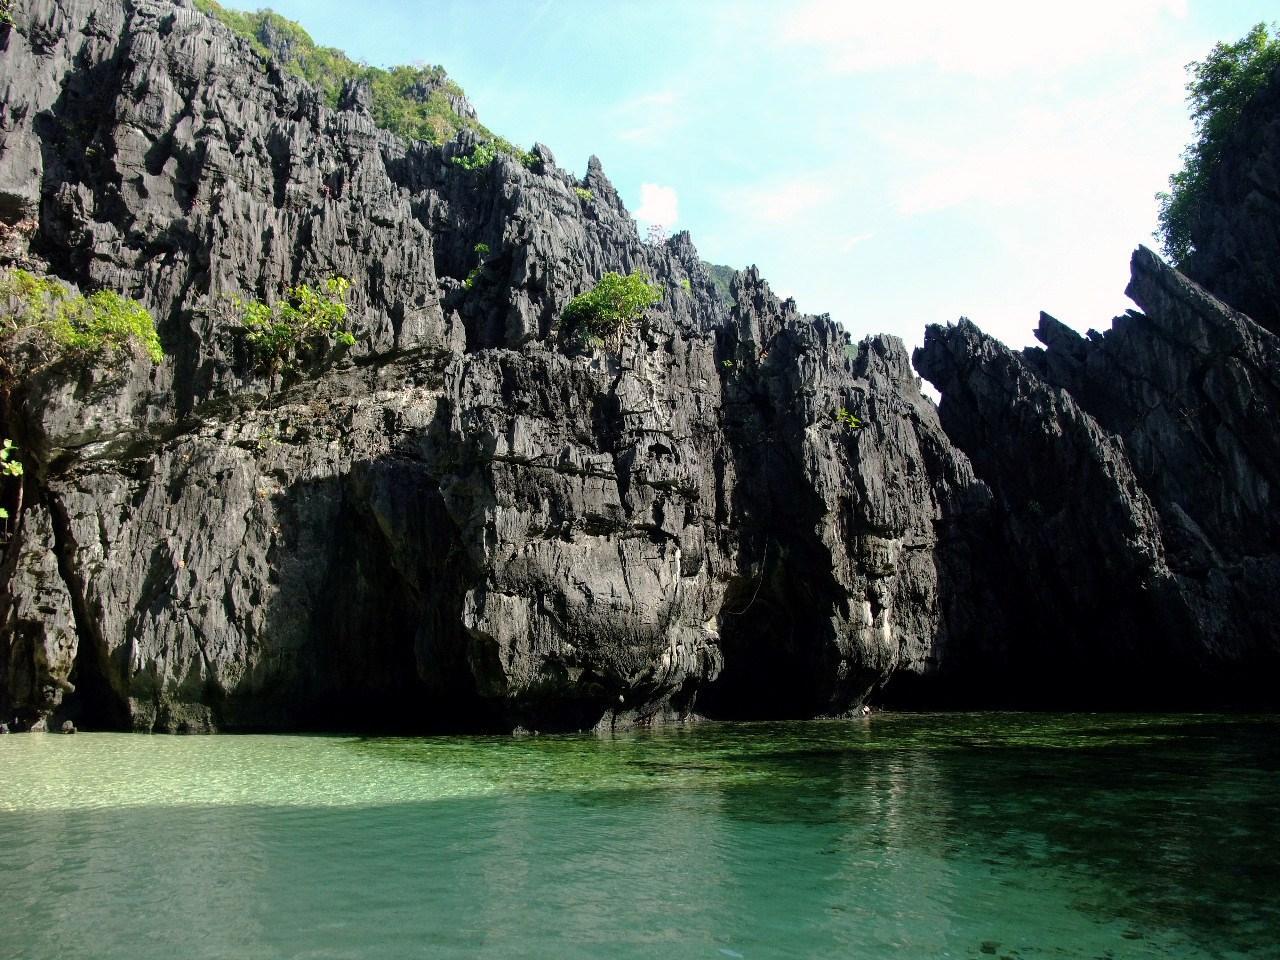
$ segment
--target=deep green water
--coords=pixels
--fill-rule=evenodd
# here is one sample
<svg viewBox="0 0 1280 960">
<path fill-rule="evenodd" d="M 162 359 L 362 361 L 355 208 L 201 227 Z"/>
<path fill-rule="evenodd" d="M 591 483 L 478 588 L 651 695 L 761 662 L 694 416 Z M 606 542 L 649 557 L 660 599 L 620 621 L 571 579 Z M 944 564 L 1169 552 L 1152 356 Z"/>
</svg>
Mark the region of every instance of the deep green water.
<svg viewBox="0 0 1280 960">
<path fill-rule="evenodd" d="M 1268 718 L 889 714 L 851 722 L 695 726 L 613 737 L 396 739 L 336 737 L 152 737 L 101 734 L 0 736 L 0 957 L 69 960 L 241 958 L 577 957 L 1108 958 L 1280 958 L 1280 721 Z"/>
</svg>

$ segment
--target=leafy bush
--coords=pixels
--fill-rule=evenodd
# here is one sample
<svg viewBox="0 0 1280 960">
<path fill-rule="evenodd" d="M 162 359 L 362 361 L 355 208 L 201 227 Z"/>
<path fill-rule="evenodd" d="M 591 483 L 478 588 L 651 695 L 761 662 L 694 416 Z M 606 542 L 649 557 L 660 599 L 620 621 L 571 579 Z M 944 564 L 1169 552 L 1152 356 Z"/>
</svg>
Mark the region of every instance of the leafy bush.
<svg viewBox="0 0 1280 960">
<path fill-rule="evenodd" d="M 12 25 L 13 21 L 12 14 L 12 10 L 13 0 L 0 0 L 0 27 Z"/>
<path fill-rule="evenodd" d="M 355 338 L 346 328 L 347 306 L 345 301 L 351 282 L 344 277 L 329 277 L 317 289 L 305 284 L 291 288 L 285 298 L 269 305 L 261 301 L 232 301 L 242 314 L 241 318 L 246 337 L 261 364 L 273 370 L 296 367 L 301 358 L 300 351 L 314 341 L 319 341 L 328 348 L 331 344 L 354 346 Z"/>
<path fill-rule="evenodd" d="M 469 155 L 463 156 L 456 156 L 452 159 L 453 163 L 468 171 L 474 171 L 488 167 L 498 157 L 498 152 L 491 143 L 480 143 L 475 146 Z"/>
<path fill-rule="evenodd" d="M 23 474 L 23 465 L 14 455 L 16 448 L 9 438 L 5 438 L 0 449 L 0 478 L 20 478 Z M 0 505 L 0 519 L 9 519 L 8 510 Z"/>
<path fill-rule="evenodd" d="M 163 355 L 151 314 L 139 303 L 107 289 L 85 296 L 73 293 L 58 280 L 15 268 L 0 274 L 0 341 L 7 341 L 23 331 L 47 338 L 63 352 L 87 357 L 130 352 L 145 356 L 155 363 L 161 362 Z"/>
<path fill-rule="evenodd" d="M 688 293 L 691 293 L 692 289 L 691 281 L 687 278 L 683 278 L 678 282 L 681 289 Z"/>
<path fill-rule="evenodd" d="M 1191 79 L 1186 86 L 1197 138 L 1183 153 L 1184 167 L 1169 178 L 1169 191 L 1157 194 L 1159 206 L 1157 235 L 1165 252 L 1175 264 L 1183 264 L 1193 250 L 1192 235 L 1212 172 L 1219 162 L 1223 148 L 1234 132 L 1246 105 L 1280 65 L 1280 30 L 1273 26 L 1276 36 L 1270 36 L 1265 23 L 1259 23 L 1235 44 L 1217 43 L 1204 61 L 1188 64 Z"/>
<path fill-rule="evenodd" d="M 469 272 L 462 285 L 464 289 L 470 290 L 481 273 L 484 267 L 483 258 L 490 253 L 490 247 L 485 243 L 481 242 L 476 244 L 473 249 L 480 259 L 476 266 Z"/>
<path fill-rule="evenodd" d="M 589 189 L 581 187 L 575 187 L 574 189 L 575 193 L 579 199 L 588 202 L 594 201 L 594 193 Z"/>
<path fill-rule="evenodd" d="M 625 276 L 612 272 L 606 273 L 592 290 L 574 297 L 565 308 L 561 318 L 569 329 L 576 329 L 591 337 L 600 339 L 613 348 L 619 348 L 624 335 L 649 306 L 661 300 L 661 291 L 642 274 L 634 271 Z"/>
<path fill-rule="evenodd" d="M 9 412 L 12 392 L 36 373 L 61 360 L 104 361 L 121 354 L 132 354 L 158 363 L 164 358 L 152 318 L 142 304 L 105 289 L 86 296 L 74 293 L 57 279 L 16 268 L 0 272 L 0 409 Z M 0 446 L 0 479 L 18 479 L 15 512 L 21 512 L 23 464 L 16 457 L 16 447 L 7 437 Z M 0 519 L 9 519 L 8 509 L 0 506 Z"/>
<path fill-rule="evenodd" d="M 866 425 L 860 418 L 848 411 L 845 407 L 842 406 L 837 409 L 835 416 L 836 423 L 847 427 L 852 430 L 860 430 Z"/>
</svg>

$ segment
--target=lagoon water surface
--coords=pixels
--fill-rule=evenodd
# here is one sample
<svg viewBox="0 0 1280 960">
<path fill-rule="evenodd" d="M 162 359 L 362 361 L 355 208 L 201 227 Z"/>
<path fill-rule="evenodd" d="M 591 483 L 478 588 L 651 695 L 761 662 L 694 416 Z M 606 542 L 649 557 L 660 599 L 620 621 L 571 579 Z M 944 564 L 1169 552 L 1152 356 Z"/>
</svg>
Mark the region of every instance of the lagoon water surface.
<svg viewBox="0 0 1280 960">
<path fill-rule="evenodd" d="M 99 734 L 0 736 L 0 957 L 33 960 L 484 957 L 718 958 L 1272 958 L 1280 956 L 1280 722 L 1275 718 L 977 714 L 885 714 L 850 722 L 694 725 L 615 736 L 405 739 L 268 736 L 172 737 Z"/>
</svg>

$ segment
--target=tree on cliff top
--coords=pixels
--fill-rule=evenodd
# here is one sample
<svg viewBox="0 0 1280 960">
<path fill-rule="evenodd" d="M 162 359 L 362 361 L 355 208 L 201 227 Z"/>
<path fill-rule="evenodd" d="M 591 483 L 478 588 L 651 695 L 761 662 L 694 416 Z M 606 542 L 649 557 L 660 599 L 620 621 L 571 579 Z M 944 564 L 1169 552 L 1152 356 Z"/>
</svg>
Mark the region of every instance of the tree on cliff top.
<svg viewBox="0 0 1280 960">
<path fill-rule="evenodd" d="M 1157 236 L 1167 256 L 1177 265 L 1182 265 L 1193 251 L 1192 233 L 1208 186 L 1209 177 L 1219 162 L 1224 147 L 1233 135 L 1246 105 L 1280 67 L 1280 30 L 1273 24 L 1270 35 L 1265 23 L 1259 23 L 1236 43 L 1217 43 L 1205 60 L 1189 64 L 1188 100 L 1196 130 L 1196 140 L 1183 152 L 1184 168 L 1170 177 L 1169 191 L 1156 194 L 1160 205 Z"/>
<path fill-rule="evenodd" d="M 465 97 L 462 88 L 448 77 L 442 65 L 396 66 L 386 69 L 355 62 L 339 49 L 318 45 L 300 25 L 268 9 L 250 12 L 223 7 L 217 0 L 195 0 L 196 9 L 214 18 L 248 42 L 255 53 L 265 60 L 276 60 L 285 71 L 313 85 L 329 107 L 337 107 L 346 83 L 356 81 L 367 84 L 370 97 L 369 107 L 377 125 L 409 140 L 422 140 L 439 145 L 449 141 L 462 129 L 472 130 L 483 142 L 492 142 L 498 151 L 524 160 L 528 155 L 501 137 L 497 137 L 469 113 L 460 113 L 456 105 Z"/>
</svg>

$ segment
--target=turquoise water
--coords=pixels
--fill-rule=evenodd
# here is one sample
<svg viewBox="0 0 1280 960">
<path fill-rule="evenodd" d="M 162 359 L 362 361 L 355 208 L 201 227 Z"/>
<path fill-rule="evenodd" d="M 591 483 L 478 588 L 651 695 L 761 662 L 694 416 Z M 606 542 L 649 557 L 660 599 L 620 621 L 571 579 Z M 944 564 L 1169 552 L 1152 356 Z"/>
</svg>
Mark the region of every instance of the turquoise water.
<svg viewBox="0 0 1280 960">
<path fill-rule="evenodd" d="M 153 737 L 99 734 L 0 736 L 0 958 L 117 958 L 699 957 L 1000 958 L 1276 958 L 1280 950 L 1280 723 L 1267 718 L 883 714 L 859 721 L 693 726 L 614 737 L 379 739 L 343 737 Z"/>
</svg>

